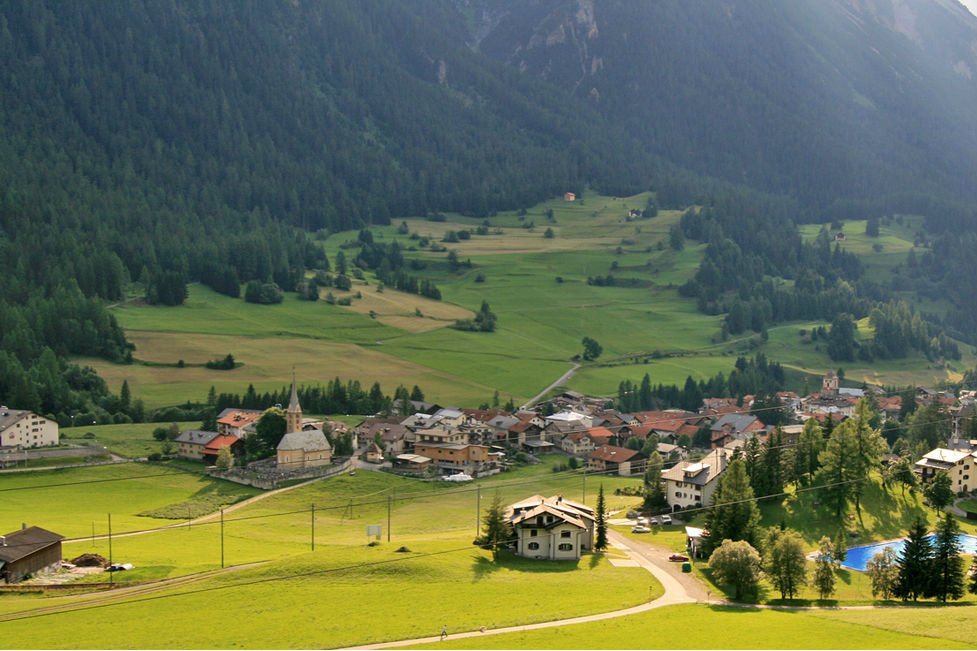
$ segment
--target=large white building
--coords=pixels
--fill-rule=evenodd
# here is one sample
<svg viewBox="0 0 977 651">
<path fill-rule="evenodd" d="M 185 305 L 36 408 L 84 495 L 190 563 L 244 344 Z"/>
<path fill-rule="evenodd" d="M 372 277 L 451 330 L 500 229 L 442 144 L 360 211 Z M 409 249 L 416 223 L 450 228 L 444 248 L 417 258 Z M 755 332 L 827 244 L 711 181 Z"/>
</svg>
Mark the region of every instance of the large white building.
<svg viewBox="0 0 977 651">
<path fill-rule="evenodd" d="M 977 452 L 969 449 L 953 449 L 937 448 L 922 456 L 924 457 L 915 463 L 915 468 L 924 483 L 932 480 L 938 472 L 945 472 L 949 475 L 954 492 L 961 493 L 977 490 Z"/>
<path fill-rule="evenodd" d="M 535 495 L 508 507 L 508 516 L 517 537 L 516 554 L 530 558 L 552 560 L 579 560 L 582 551 L 593 549 L 595 518 L 593 509 L 585 505 L 563 499 L 561 495 L 545 498 L 541 495 Z"/>
<path fill-rule="evenodd" d="M 667 501 L 672 511 L 710 505 L 713 493 L 718 485 L 719 478 L 728 465 L 730 454 L 726 449 L 718 448 L 697 462 L 684 461 L 662 473 Z"/>
<path fill-rule="evenodd" d="M 10 409 L 6 407 L 0 407 L 0 447 L 18 446 L 22 448 L 31 448 L 57 445 L 59 441 L 59 428 L 57 423 L 29 411 Z"/>
</svg>

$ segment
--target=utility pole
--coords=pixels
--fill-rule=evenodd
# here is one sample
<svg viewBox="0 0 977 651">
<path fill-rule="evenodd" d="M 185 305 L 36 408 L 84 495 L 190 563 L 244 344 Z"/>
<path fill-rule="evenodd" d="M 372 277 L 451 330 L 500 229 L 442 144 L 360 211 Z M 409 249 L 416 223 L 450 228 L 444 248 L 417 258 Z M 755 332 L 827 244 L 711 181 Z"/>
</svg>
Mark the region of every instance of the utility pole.
<svg viewBox="0 0 977 651">
<path fill-rule="evenodd" d="M 391 516 L 392 496 L 388 494 L 387 503 L 387 541 L 390 542 L 391 540 Z"/>
<path fill-rule="evenodd" d="M 314 502 L 311 506 L 311 551 L 315 552 L 315 507 Z"/>
<path fill-rule="evenodd" d="M 111 513 L 108 513 L 108 536 L 109 558 L 109 567 L 110 585 L 114 584 L 114 574 L 112 570 L 113 561 L 112 544 L 112 532 Z"/>
<path fill-rule="evenodd" d="M 586 502 L 586 474 L 587 470 L 585 465 L 582 480 L 582 498 L 581 502 L 585 504 Z"/>
<path fill-rule="evenodd" d="M 476 524 L 476 539 L 480 534 L 480 506 L 481 500 L 480 489 L 480 485 L 476 485 L 476 512 L 475 516 Z"/>
<path fill-rule="evenodd" d="M 225 509 L 221 508 L 220 513 L 220 544 L 221 566 L 222 570 L 225 566 L 224 543 L 224 510 Z"/>
</svg>

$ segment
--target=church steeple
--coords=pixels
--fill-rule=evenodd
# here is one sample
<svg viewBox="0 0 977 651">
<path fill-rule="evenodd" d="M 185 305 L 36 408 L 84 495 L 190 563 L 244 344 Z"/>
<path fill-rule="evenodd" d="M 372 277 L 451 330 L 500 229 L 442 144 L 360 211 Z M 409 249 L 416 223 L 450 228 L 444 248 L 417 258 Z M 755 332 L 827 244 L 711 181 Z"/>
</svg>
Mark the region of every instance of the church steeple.
<svg viewBox="0 0 977 651">
<path fill-rule="evenodd" d="M 299 432 L 302 428 L 302 413 L 297 394 L 297 387 L 295 379 L 294 367 L 293 369 L 293 377 L 291 389 L 291 394 L 286 416 L 287 424 L 287 432 Z"/>
</svg>

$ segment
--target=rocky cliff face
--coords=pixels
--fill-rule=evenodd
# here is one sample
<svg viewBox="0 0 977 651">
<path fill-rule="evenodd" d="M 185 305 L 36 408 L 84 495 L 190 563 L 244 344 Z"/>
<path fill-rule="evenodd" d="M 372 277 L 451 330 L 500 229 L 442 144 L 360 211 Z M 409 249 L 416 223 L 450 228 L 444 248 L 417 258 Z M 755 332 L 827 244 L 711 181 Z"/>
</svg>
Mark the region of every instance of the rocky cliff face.
<svg viewBox="0 0 977 651">
<path fill-rule="evenodd" d="M 852 197 L 891 192 L 913 185 L 968 201 L 975 195 L 977 128 L 971 116 L 977 101 L 977 19 L 953 0 L 815 0 L 785 3 L 778 0 L 694 0 L 646 2 L 619 0 L 460 0 L 471 19 L 471 48 L 506 65 L 557 84 L 594 106 L 652 151 L 696 170 L 773 191 L 811 197 L 826 193 Z"/>
</svg>

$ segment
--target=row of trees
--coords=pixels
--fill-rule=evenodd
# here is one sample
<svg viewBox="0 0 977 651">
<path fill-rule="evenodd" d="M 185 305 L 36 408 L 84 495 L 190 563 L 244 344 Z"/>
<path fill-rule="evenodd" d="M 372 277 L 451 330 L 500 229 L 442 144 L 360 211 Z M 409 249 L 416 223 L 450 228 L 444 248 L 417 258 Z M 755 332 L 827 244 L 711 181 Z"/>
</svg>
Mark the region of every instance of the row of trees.
<svg viewBox="0 0 977 651">
<path fill-rule="evenodd" d="M 761 546 L 763 555 L 747 540 L 724 539 L 709 557 L 710 569 L 717 580 L 732 587 L 734 600 L 757 596 L 760 581 L 765 574 L 783 599 L 793 599 L 803 587 L 812 582 L 821 599 L 828 599 L 835 591 L 835 570 L 846 554 L 844 538 L 835 542 L 823 536 L 816 554 L 813 576 L 808 573 L 804 540 L 797 532 L 787 529 L 772 529 L 767 532 Z M 871 582 L 873 596 L 888 600 L 893 597 L 916 602 L 920 597 L 933 598 L 945 602 L 962 598 L 967 588 L 962 546 L 959 540 L 960 528 L 953 516 L 947 512 L 938 522 L 932 543 L 921 518 L 914 521 L 900 553 L 887 546 L 867 563 L 866 571 Z M 970 591 L 977 594 L 977 560 L 975 560 L 973 577 L 969 586 Z"/>
<path fill-rule="evenodd" d="M 675 385 L 652 385 L 650 376 L 646 373 L 639 384 L 627 379 L 620 382 L 615 405 L 618 410 L 629 412 L 670 408 L 680 408 L 695 412 L 701 407 L 703 398 L 709 396 L 735 396 L 741 399 L 746 394 L 772 394 L 782 389 L 785 382 L 784 370 L 779 363 L 769 362 L 763 353 L 757 353 L 754 357 L 748 358 L 741 356 L 737 358 L 733 369 L 728 376 L 721 371 L 708 380 L 697 381 L 689 375 L 681 389 Z"/>
</svg>

